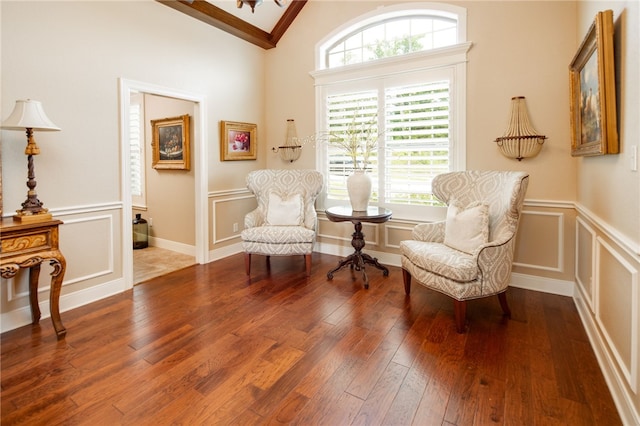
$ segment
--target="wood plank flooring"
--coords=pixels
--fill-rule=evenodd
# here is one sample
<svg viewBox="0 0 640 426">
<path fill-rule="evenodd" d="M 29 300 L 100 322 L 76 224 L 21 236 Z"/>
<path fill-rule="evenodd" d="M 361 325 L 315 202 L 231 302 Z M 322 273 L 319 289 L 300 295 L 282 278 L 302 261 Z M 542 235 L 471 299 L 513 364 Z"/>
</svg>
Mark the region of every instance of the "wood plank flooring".
<svg viewBox="0 0 640 426">
<path fill-rule="evenodd" d="M 264 257 L 254 255 L 251 280 L 245 274 L 241 253 L 206 265 L 195 265 L 146 282 L 125 293 L 61 314 L 68 331 L 66 339 L 58 343 L 49 319 L 1 335 L 1 423 L 39 425 L 231 425 L 488 425 L 615 425 L 621 422 L 571 298 L 512 288 L 508 294 L 513 320 L 503 319 L 497 297 L 469 302 L 467 334 L 455 333 L 452 301 L 415 283 L 410 298 L 404 295 L 401 270 L 391 266 L 389 278 L 373 268 L 369 273 L 370 289 L 364 290 L 359 275 L 341 269 L 330 282 L 325 276 L 340 258 L 314 253 L 312 277 L 305 278 L 304 258 L 272 258 L 269 268 Z"/>
</svg>

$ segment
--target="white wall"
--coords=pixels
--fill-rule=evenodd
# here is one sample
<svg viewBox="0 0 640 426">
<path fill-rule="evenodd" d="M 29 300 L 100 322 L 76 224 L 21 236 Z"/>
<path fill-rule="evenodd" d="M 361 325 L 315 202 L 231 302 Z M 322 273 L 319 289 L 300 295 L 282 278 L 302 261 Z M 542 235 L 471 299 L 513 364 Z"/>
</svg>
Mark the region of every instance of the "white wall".
<svg viewBox="0 0 640 426">
<path fill-rule="evenodd" d="M 219 162 L 218 124 L 220 120 L 255 122 L 262 130 L 264 105 L 263 50 L 152 0 L 132 1 L 59 1 L 0 2 L 1 70 L 0 116 L 7 118 L 17 99 L 31 98 L 41 101 L 50 119 L 62 128 L 61 132 L 35 134 L 42 153 L 35 158 L 38 196 L 55 216 L 63 221 L 60 244 L 68 265 L 62 291 L 61 311 L 126 289 L 122 262 L 122 211 L 119 111 L 119 78 L 139 82 L 176 91 L 197 94 L 204 99 L 209 191 L 243 188 L 245 173 L 264 164 L 264 154 L 257 161 Z M 26 142 L 24 132 L 2 130 L 3 214 L 10 215 L 26 197 L 26 159 L 23 153 Z M 27 297 L 23 287 L 26 273 L 9 282 L 1 281 L 2 331 L 30 322 Z M 42 269 L 40 298 L 44 318 L 48 316 L 47 272 Z"/>
<path fill-rule="evenodd" d="M 598 11 L 609 9 L 613 10 L 617 113 L 620 154 L 578 159 L 576 201 L 578 213 L 576 247 L 576 303 L 624 422 L 628 424 L 640 424 L 640 281 L 640 172 L 631 169 L 631 149 L 640 145 L 640 13 L 640 2 L 632 0 L 579 2 L 577 10 L 578 21 L 576 39 L 579 44 L 587 33 Z"/>
</svg>

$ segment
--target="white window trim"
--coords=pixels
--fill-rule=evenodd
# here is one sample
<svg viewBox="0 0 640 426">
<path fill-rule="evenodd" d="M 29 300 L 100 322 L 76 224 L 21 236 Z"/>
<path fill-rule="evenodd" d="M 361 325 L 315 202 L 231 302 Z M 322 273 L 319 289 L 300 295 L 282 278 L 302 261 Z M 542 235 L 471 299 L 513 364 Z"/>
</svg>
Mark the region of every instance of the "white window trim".
<svg viewBox="0 0 640 426">
<path fill-rule="evenodd" d="M 359 80 L 370 79 L 378 75 L 382 76 L 397 75 L 441 68 L 448 69 L 452 76 L 453 82 L 451 96 L 454 100 L 451 105 L 463 107 L 451 109 L 452 125 L 450 129 L 451 138 L 455 145 L 451 150 L 451 170 L 466 170 L 466 96 L 466 70 L 467 54 L 472 45 L 470 41 L 453 46 L 382 59 L 374 62 L 369 62 L 330 69 L 319 70 L 310 73 L 315 80 L 316 116 L 316 129 L 322 129 L 326 127 L 323 104 L 326 94 L 325 88 L 330 85 L 351 82 L 356 85 Z M 442 218 L 442 208 L 438 207 L 416 206 L 393 206 L 394 218 L 412 220 L 438 220 Z M 316 148 L 316 170 L 323 170 L 328 160 L 324 148 L 319 144 Z M 329 207 L 331 203 L 326 198 L 325 191 L 318 200 L 320 209 Z"/>
<path fill-rule="evenodd" d="M 427 14 L 431 16 L 440 16 L 457 20 L 457 25 L 458 43 L 462 43 L 466 42 L 467 13 L 465 8 L 449 4 L 441 3 L 422 2 L 418 3 L 406 3 L 380 7 L 368 13 L 359 16 L 347 22 L 339 27 L 333 32 L 318 42 L 315 47 L 316 56 L 315 61 L 315 70 L 321 70 L 326 69 L 325 56 L 326 50 L 338 40 L 358 29 L 387 18 L 391 18 L 423 14 Z"/>
</svg>

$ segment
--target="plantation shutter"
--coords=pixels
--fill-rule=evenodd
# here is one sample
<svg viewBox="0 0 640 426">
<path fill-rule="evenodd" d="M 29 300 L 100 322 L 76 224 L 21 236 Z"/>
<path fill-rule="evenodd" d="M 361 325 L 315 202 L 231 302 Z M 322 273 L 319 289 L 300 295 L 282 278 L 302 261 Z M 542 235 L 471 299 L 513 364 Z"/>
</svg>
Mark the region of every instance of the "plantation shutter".
<svg viewBox="0 0 640 426">
<path fill-rule="evenodd" d="M 326 104 L 327 118 L 327 129 L 329 133 L 343 133 L 354 121 L 354 116 L 357 123 L 367 122 L 373 120 L 377 120 L 378 110 L 378 91 L 373 89 L 364 91 L 331 95 L 327 96 Z M 354 167 L 351 158 L 340 148 L 328 143 L 327 151 L 329 170 L 328 194 L 330 198 L 344 200 L 348 199 L 346 184 L 347 177 L 352 174 Z M 372 177 L 372 201 L 377 201 L 377 187 L 378 165 L 376 153 L 370 157 L 370 163 L 367 173 Z"/>
<path fill-rule="evenodd" d="M 142 207 L 146 205 L 144 190 L 145 181 L 144 177 L 144 148 L 142 122 L 142 108 L 140 103 L 131 103 L 129 109 L 130 113 L 129 118 L 129 134 L 130 154 L 131 184 L 132 204 L 135 206 Z"/>
<path fill-rule="evenodd" d="M 449 80 L 433 82 L 385 89 L 385 176 L 384 203 L 433 205 L 440 204 L 431 194 L 431 182 L 436 175 L 449 171 L 450 145 L 449 131 L 450 115 L 450 93 Z"/>
</svg>

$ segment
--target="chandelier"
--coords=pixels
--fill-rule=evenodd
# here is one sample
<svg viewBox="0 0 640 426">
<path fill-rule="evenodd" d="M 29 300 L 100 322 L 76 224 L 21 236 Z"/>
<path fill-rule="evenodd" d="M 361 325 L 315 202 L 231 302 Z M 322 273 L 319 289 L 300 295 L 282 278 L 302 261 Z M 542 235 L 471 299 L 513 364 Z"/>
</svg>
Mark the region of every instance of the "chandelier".
<svg viewBox="0 0 640 426">
<path fill-rule="evenodd" d="M 254 13 L 254 8 L 262 3 L 263 0 L 237 0 L 237 6 L 238 8 L 242 8 L 243 4 L 248 4 L 251 9 L 252 13 Z M 274 0 L 275 3 L 280 7 L 284 7 L 286 0 Z"/>
</svg>

